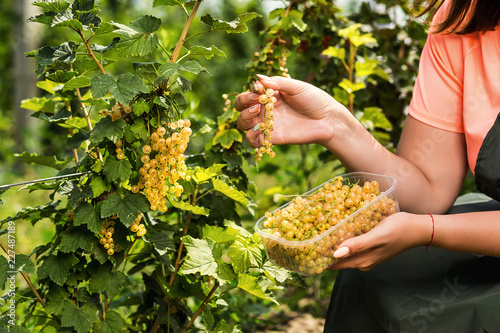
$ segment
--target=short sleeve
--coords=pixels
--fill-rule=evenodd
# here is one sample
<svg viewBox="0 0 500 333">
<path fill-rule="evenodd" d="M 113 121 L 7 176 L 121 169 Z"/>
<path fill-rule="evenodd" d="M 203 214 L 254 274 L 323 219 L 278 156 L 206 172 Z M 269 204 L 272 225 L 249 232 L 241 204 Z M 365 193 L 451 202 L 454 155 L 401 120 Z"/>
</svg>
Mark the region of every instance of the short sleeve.
<svg viewBox="0 0 500 333">
<path fill-rule="evenodd" d="M 409 110 L 409 115 L 425 124 L 448 131 L 460 133 L 464 133 L 463 116 L 463 60 L 464 56 L 461 36 L 452 34 L 429 34 L 420 59 L 419 69 Z"/>
</svg>

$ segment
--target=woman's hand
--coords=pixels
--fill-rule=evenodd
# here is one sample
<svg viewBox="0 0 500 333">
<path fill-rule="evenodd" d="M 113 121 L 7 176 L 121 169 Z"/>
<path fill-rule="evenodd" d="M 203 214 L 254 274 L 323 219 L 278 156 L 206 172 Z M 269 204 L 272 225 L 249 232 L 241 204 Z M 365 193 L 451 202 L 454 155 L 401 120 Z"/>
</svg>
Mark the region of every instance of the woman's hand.
<svg viewBox="0 0 500 333">
<path fill-rule="evenodd" d="M 302 81 L 281 77 L 270 77 L 258 75 L 259 79 L 253 86 L 253 92 L 249 92 L 238 95 L 235 101 L 235 108 L 241 112 L 238 119 L 238 128 L 246 132 L 247 140 L 252 147 L 262 146 L 263 136 L 260 129 L 253 131 L 254 127 L 264 120 L 264 108 L 258 101 L 259 95 L 263 92 L 264 86 L 275 90 L 277 99 L 274 110 L 274 126 L 272 144 L 298 144 L 315 143 L 324 144 L 333 138 L 335 125 L 334 118 L 338 113 L 350 113 L 346 108 L 322 90 Z"/>
<path fill-rule="evenodd" d="M 399 212 L 384 219 L 374 228 L 365 234 L 345 240 L 334 253 L 334 257 L 341 259 L 335 264 L 328 269 L 356 268 L 365 271 L 369 270 L 381 263 L 412 247 L 424 245 L 428 243 L 430 239 L 432 231 L 432 226 L 427 215 L 417 215 Z"/>
</svg>

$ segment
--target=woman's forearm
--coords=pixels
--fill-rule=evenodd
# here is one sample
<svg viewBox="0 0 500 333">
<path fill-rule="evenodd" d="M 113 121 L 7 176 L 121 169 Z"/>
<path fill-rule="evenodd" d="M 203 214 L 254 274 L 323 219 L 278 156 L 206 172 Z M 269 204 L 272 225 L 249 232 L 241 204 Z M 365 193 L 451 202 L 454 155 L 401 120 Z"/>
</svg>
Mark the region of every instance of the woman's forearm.
<svg viewBox="0 0 500 333">
<path fill-rule="evenodd" d="M 411 119 L 406 135 L 403 135 L 400 142 L 402 149 L 396 154 L 389 151 L 378 142 L 359 122 L 354 116 L 350 114 L 335 118 L 335 126 L 333 138 L 323 145 L 337 156 L 349 171 L 361 171 L 389 175 L 395 177 L 398 181 L 397 196 L 402 210 L 417 213 L 445 213 L 453 203 L 459 193 L 466 171 L 466 166 L 462 157 L 463 151 L 461 139 L 454 133 L 445 132 L 446 139 L 448 146 L 434 140 L 427 146 L 432 147 L 424 152 L 415 142 L 423 141 L 430 138 L 436 137 L 435 133 L 440 130 L 435 129 Z M 425 159 L 419 159 L 419 155 L 426 156 Z"/>
<path fill-rule="evenodd" d="M 434 237 L 432 245 L 438 247 L 456 251 L 494 256 L 500 257 L 500 211 L 491 211 L 487 212 L 476 212 L 459 214 L 441 215 L 434 216 Z M 428 220 L 428 224 L 432 223 L 430 216 L 425 216 Z"/>
</svg>

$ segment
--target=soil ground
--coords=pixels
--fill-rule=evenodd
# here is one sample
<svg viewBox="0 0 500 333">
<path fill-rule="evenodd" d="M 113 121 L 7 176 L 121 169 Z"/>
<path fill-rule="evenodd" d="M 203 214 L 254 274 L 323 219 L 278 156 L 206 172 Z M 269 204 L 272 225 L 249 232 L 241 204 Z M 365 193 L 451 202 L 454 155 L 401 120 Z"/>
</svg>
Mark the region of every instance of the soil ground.
<svg viewBox="0 0 500 333">
<path fill-rule="evenodd" d="M 306 313 L 289 313 L 290 319 L 287 323 L 280 324 L 272 330 L 265 330 L 261 333 L 323 333 L 324 319 L 316 318 L 310 314 Z"/>
</svg>

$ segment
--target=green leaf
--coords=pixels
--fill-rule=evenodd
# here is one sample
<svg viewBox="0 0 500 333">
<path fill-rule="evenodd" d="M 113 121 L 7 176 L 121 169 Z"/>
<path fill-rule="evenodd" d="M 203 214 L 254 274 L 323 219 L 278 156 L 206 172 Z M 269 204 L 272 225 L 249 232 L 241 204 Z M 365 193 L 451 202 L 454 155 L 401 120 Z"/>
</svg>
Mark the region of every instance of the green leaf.
<svg viewBox="0 0 500 333">
<path fill-rule="evenodd" d="M 75 226 L 79 226 L 85 224 L 86 224 L 88 229 L 95 233 L 97 233 L 101 230 L 102 226 L 102 222 L 99 217 L 97 213 L 95 208 L 89 203 L 83 203 L 76 208 L 74 212 L 74 218 L 73 222 Z"/>
<path fill-rule="evenodd" d="M 73 327 L 77 333 L 85 333 L 89 332 L 92 327 L 92 325 L 97 319 L 96 315 L 96 311 L 89 306 L 86 305 L 79 309 L 73 302 L 67 300 L 63 303 L 65 304 L 64 308 L 62 312 L 61 321 L 61 327 Z"/>
<path fill-rule="evenodd" d="M 110 194 L 103 204 L 101 208 L 101 217 L 106 218 L 116 213 L 122 222 L 126 227 L 130 227 L 137 217 L 139 213 L 145 212 L 149 210 L 149 203 L 145 197 L 141 194 L 134 194 L 127 192 L 123 198 L 116 194 Z"/>
<path fill-rule="evenodd" d="M 109 88 L 112 95 L 118 101 L 124 105 L 128 105 L 131 100 L 135 97 L 135 95 L 141 92 L 146 93 L 148 92 L 148 88 L 144 85 L 140 76 L 130 73 L 126 73 L 118 76 L 116 82 L 112 85 Z"/>
<path fill-rule="evenodd" d="M 60 84 L 59 82 L 55 82 L 51 80 L 45 79 L 47 80 L 39 81 L 35 85 L 39 88 L 54 95 L 54 90 L 61 85 Z"/>
<path fill-rule="evenodd" d="M 21 326 L 17 325 L 14 325 L 9 327 L 9 333 L 30 333 L 31 331 Z"/>
<path fill-rule="evenodd" d="M 205 307 L 202 312 L 203 320 L 205 326 L 209 333 L 212 329 L 215 323 L 215 321 L 214 317 L 212 313 L 208 308 L 209 307 Z"/>
<path fill-rule="evenodd" d="M 106 160 L 103 171 L 105 175 L 107 180 L 111 181 L 115 181 L 119 180 L 123 181 L 127 181 L 132 173 L 132 166 L 127 158 L 122 158 L 124 159 L 119 160 L 114 156 L 109 156 Z"/>
<path fill-rule="evenodd" d="M 110 90 L 110 88 L 115 82 L 115 80 L 110 75 L 102 73 L 100 73 L 93 77 L 91 81 L 91 91 L 94 98 L 97 99 L 101 98 L 107 95 Z"/>
<path fill-rule="evenodd" d="M 128 57 L 129 56 L 144 56 L 156 51 L 159 45 L 158 37 L 153 33 L 158 30 L 161 25 L 161 20 L 155 17 L 148 15 L 141 17 L 130 23 L 128 27 L 124 25 L 116 23 L 112 23 L 118 30 L 114 31 L 122 36 L 116 48 L 120 56 Z"/>
<path fill-rule="evenodd" d="M 49 98 L 43 97 L 34 97 L 36 98 L 22 100 L 20 106 L 25 109 L 35 111 L 39 111 L 45 113 L 54 114 L 55 112 L 55 104 L 54 100 Z"/>
<path fill-rule="evenodd" d="M 282 267 L 278 266 L 274 264 L 270 261 L 266 261 L 266 262 L 263 267 L 265 275 L 272 280 L 275 281 L 279 283 L 283 283 L 294 278 L 292 272 Z"/>
<path fill-rule="evenodd" d="M 230 129 L 224 129 L 220 131 L 217 132 L 213 140 L 213 145 L 220 144 L 226 149 L 229 149 L 235 141 L 240 142 L 242 142 L 242 136 L 240 132 L 236 129 L 232 128 Z"/>
<path fill-rule="evenodd" d="M 80 248 L 87 252 L 91 252 L 93 247 L 93 243 L 92 238 L 94 236 L 91 232 L 80 227 L 74 227 L 61 233 L 61 242 L 59 247 L 60 251 L 67 253 L 74 252 L 79 248 Z"/>
<path fill-rule="evenodd" d="M 62 12 L 57 13 L 52 22 L 51 27 L 69 27 L 75 30 L 83 30 L 83 26 L 81 22 L 74 16 L 71 10 L 67 10 Z"/>
<path fill-rule="evenodd" d="M 67 254 L 60 251 L 57 255 L 51 254 L 50 256 L 46 257 L 41 266 L 38 268 L 37 273 L 39 279 L 50 278 L 52 281 L 61 286 L 65 283 L 69 275 L 69 271 L 77 262 L 78 264 L 78 259 L 71 253 Z"/>
<path fill-rule="evenodd" d="M 77 149 L 81 147 L 82 143 L 90 139 L 90 133 L 81 131 L 78 131 L 68 138 L 66 142 L 66 148 L 69 149 Z"/>
<path fill-rule="evenodd" d="M 42 219 L 47 217 L 51 217 L 56 211 L 57 206 L 60 204 L 60 201 L 55 201 L 44 205 L 38 206 L 34 208 L 30 207 L 26 207 L 19 211 L 14 218 L 8 216 L 5 220 L 0 220 L 0 222 L 7 222 L 21 219 L 28 220 L 33 224 Z"/>
<path fill-rule="evenodd" d="M 102 177 L 98 176 L 94 177 L 93 176 L 90 186 L 91 187 L 93 194 L 94 199 L 110 189 L 110 185 L 105 182 Z"/>
<path fill-rule="evenodd" d="M 249 13 L 245 13 L 240 15 L 234 20 L 229 22 L 214 18 L 209 14 L 207 14 L 201 18 L 202 22 L 203 22 L 210 26 L 213 31 L 224 31 L 227 33 L 243 33 L 249 30 L 246 23 L 258 17 L 262 17 L 257 13 L 251 12 Z"/>
<path fill-rule="evenodd" d="M 111 265 L 99 265 L 96 271 L 92 272 L 89 281 L 89 290 L 93 293 L 104 293 L 109 296 L 110 299 L 113 299 L 122 289 L 126 285 L 128 281 L 127 277 L 120 271 L 116 272 L 112 272 L 112 268 Z"/>
<path fill-rule="evenodd" d="M 262 253 L 260 248 L 258 245 L 249 243 L 247 239 L 240 237 L 238 237 L 236 241 L 229 247 L 227 254 L 231 259 L 231 263 L 233 267 L 236 274 L 240 274 L 246 271 L 251 267 L 257 267 L 261 266 L 263 258 L 262 257 Z"/>
<path fill-rule="evenodd" d="M 148 138 L 148 131 L 143 119 L 142 118 L 138 118 L 136 119 L 135 119 L 133 124 L 130 127 L 130 131 L 136 135 L 134 136 L 138 139 L 144 139 Z M 146 103 L 144 102 L 144 104 L 148 104 Z"/>
<path fill-rule="evenodd" d="M 98 28 L 93 30 L 95 35 L 106 34 L 110 33 L 116 30 L 115 26 L 113 24 L 106 22 L 102 22 Z M 114 42 L 114 39 L 113 40 Z"/>
<path fill-rule="evenodd" d="M 115 81 L 111 76 L 101 73 L 93 78 L 91 82 L 91 90 L 94 98 L 98 99 L 107 95 L 108 91 L 119 102 L 126 106 L 135 97 L 135 95 L 141 92 L 145 93 L 148 92 L 148 88 L 144 84 L 140 76 L 130 73 L 120 74 Z"/>
<path fill-rule="evenodd" d="M 47 311 L 56 315 L 60 315 L 64 307 L 64 301 L 68 298 L 69 294 L 66 289 L 66 288 L 55 285 L 51 285 L 50 289 L 48 290 L 47 297 L 48 298 L 46 310 Z"/>
<path fill-rule="evenodd" d="M 360 31 L 361 24 L 357 23 L 352 25 L 338 31 L 339 36 L 349 39 L 349 40 L 354 46 L 358 47 L 362 45 L 369 44 L 377 44 L 377 40 L 369 33 L 363 35 Z"/>
<path fill-rule="evenodd" d="M 72 8 L 73 12 L 87 12 L 91 11 L 95 9 L 95 0 L 75 0 L 73 3 Z"/>
<path fill-rule="evenodd" d="M 344 78 L 338 85 L 350 94 L 363 89 L 367 87 L 366 86 L 364 82 L 357 82 L 353 83 L 347 79 Z"/>
<path fill-rule="evenodd" d="M 208 168 L 202 168 L 198 166 L 196 167 L 194 173 L 191 174 L 191 176 L 195 182 L 199 184 L 207 181 L 213 177 L 215 177 L 220 174 L 221 174 L 222 170 L 226 165 L 227 164 L 215 164 Z"/>
<path fill-rule="evenodd" d="M 185 2 L 182 0 L 154 0 L 153 5 L 153 7 L 162 6 L 179 6 L 183 4 Z"/>
<path fill-rule="evenodd" d="M 168 79 L 170 77 L 177 72 L 177 71 L 181 66 L 177 63 L 167 62 L 159 67 L 158 70 L 158 75 L 164 80 Z"/>
<path fill-rule="evenodd" d="M 66 10 L 70 5 L 69 1 L 63 0 L 37 0 L 31 3 L 31 4 L 39 7 L 47 11 L 60 12 Z"/>
<path fill-rule="evenodd" d="M 231 228 L 224 228 L 216 226 L 204 225 L 202 230 L 203 238 L 209 238 L 219 244 L 224 243 L 229 243 L 233 242 L 238 234 L 238 230 Z"/>
<path fill-rule="evenodd" d="M 323 51 L 322 52 L 321 54 L 326 56 L 331 57 L 337 58 L 342 60 L 345 59 L 346 53 L 344 48 L 338 47 L 329 46 L 328 48 Z"/>
<path fill-rule="evenodd" d="M 202 72 L 208 72 L 206 68 L 200 65 L 197 61 L 192 60 L 184 62 L 178 69 L 180 71 L 186 71 L 194 74 L 198 74 Z"/>
<path fill-rule="evenodd" d="M 213 253 L 216 243 L 210 239 L 204 240 L 194 238 L 188 235 L 182 238 L 184 246 L 185 246 L 188 252 L 187 256 L 180 270 L 181 274 L 192 274 L 199 273 L 204 276 L 217 276 L 217 271 L 218 265 Z"/>
<path fill-rule="evenodd" d="M 244 332 L 241 329 L 240 325 L 228 324 L 225 320 L 221 319 L 223 320 L 218 321 L 216 327 L 210 332 L 213 333 L 240 333 Z"/>
<path fill-rule="evenodd" d="M 21 254 L 16 254 L 15 259 L 16 270 L 27 274 L 35 274 L 36 270 L 35 265 L 27 255 Z"/>
<path fill-rule="evenodd" d="M 103 333 L 122 333 L 127 324 L 123 317 L 117 312 L 113 310 L 111 310 L 106 313 L 106 317 L 104 321 L 102 322 L 100 328 L 99 328 L 94 332 Z"/>
<path fill-rule="evenodd" d="M 172 205 L 176 208 L 186 211 L 190 211 L 197 215 L 209 216 L 210 210 L 204 207 L 200 206 L 193 205 L 183 201 L 177 201 L 175 197 L 174 197 L 169 193 L 167 193 L 166 197 Z"/>
<path fill-rule="evenodd" d="M 69 119 L 64 123 L 66 124 L 57 124 L 62 127 L 75 129 L 82 130 L 86 130 L 87 128 L 87 122 L 85 118 L 81 117 L 74 117 Z M 90 121 L 92 125 L 95 125 L 95 120 L 91 119 Z"/>
<path fill-rule="evenodd" d="M 31 164 L 37 164 L 47 166 L 53 168 L 57 170 L 62 170 L 70 161 L 63 161 L 57 160 L 56 156 L 40 156 L 35 153 L 31 154 L 27 152 L 23 152 L 22 154 L 16 154 L 13 156 L 19 157 L 24 163 Z"/>
<path fill-rule="evenodd" d="M 135 115 L 140 116 L 144 113 L 148 113 L 150 109 L 149 105 L 146 101 L 142 100 L 140 100 L 140 101 L 133 104 L 133 111 Z M 135 125 L 137 118 L 134 122 L 134 126 Z M 140 122 L 143 124 L 144 126 L 144 122 Z"/>
<path fill-rule="evenodd" d="M 215 190 L 227 196 L 233 200 L 238 202 L 247 207 L 249 203 L 247 195 L 243 192 L 236 189 L 227 184 L 221 180 L 217 179 L 213 179 L 212 182 Z"/>
<path fill-rule="evenodd" d="M 165 230 L 152 230 L 149 238 L 152 243 L 153 243 L 156 250 L 163 252 L 171 251 L 175 251 L 175 245 L 173 239 L 173 232 Z"/>
<path fill-rule="evenodd" d="M 31 115 L 32 117 L 40 119 L 46 121 L 50 123 L 65 123 L 72 115 L 70 111 L 66 109 L 62 109 L 62 110 L 58 112 L 51 117 L 47 116 L 44 112 L 38 111 Z"/>
<path fill-rule="evenodd" d="M 280 22 L 279 23 L 280 27 L 284 30 L 288 30 L 294 28 L 295 28 L 301 32 L 303 32 L 307 29 L 307 25 L 302 19 L 302 13 L 296 10 L 291 10 L 287 16 L 281 18 Z"/>
<path fill-rule="evenodd" d="M 356 75 L 361 77 L 363 76 L 376 75 L 385 80 L 389 81 L 390 79 L 388 74 L 380 67 L 380 63 L 378 60 L 374 59 L 365 59 L 362 61 L 357 61 L 355 64 L 355 69 Z"/>
<path fill-rule="evenodd" d="M 96 125 L 94 129 L 90 133 L 90 139 L 91 143 L 97 145 L 107 138 L 112 142 L 116 142 L 122 138 L 124 130 L 126 124 L 123 119 L 119 119 L 112 121 L 111 117 L 105 117 L 100 120 Z"/>
<path fill-rule="evenodd" d="M 59 46 L 54 47 L 44 46 L 38 50 L 35 56 L 36 71 L 39 77 L 41 76 L 45 70 L 46 66 L 52 65 L 58 63 L 66 63 L 68 64 L 74 62 L 76 58 L 76 52 L 77 46 L 73 41 L 63 43 Z"/>
<path fill-rule="evenodd" d="M 81 88 L 90 86 L 91 80 L 87 77 L 83 76 L 79 76 L 79 77 L 72 78 L 72 79 L 65 83 L 63 90 L 64 91 L 72 90 L 77 88 Z"/>
<path fill-rule="evenodd" d="M 363 111 L 362 117 L 358 120 L 367 128 L 371 130 L 378 128 L 384 129 L 388 131 L 392 130 L 393 127 L 391 122 L 387 118 L 383 112 L 381 108 L 375 107 L 366 107 Z"/>
<path fill-rule="evenodd" d="M 273 302 L 279 304 L 275 299 L 266 293 L 266 289 L 259 282 L 259 278 L 257 277 L 246 274 L 240 274 L 238 277 L 238 287 L 253 295 Z"/>
<path fill-rule="evenodd" d="M 207 47 L 195 45 L 189 49 L 189 54 L 192 55 L 199 55 L 203 56 L 207 59 L 211 59 L 214 56 L 220 56 L 225 58 L 226 54 L 221 50 L 215 46 L 213 44 L 211 47 Z"/>
<path fill-rule="evenodd" d="M 57 13 L 51 12 L 47 12 L 49 13 L 44 13 L 30 17 L 27 20 L 28 23 L 39 23 L 47 25 L 52 25 L 52 23 L 56 14 Z"/>
<path fill-rule="evenodd" d="M 69 203 L 71 204 L 73 208 L 77 208 L 85 199 L 92 197 L 92 190 L 88 187 L 80 187 L 77 182 L 64 180 L 59 185 L 57 192 L 62 195 L 67 195 Z"/>
<path fill-rule="evenodd" d="M 115 48 L 116 44 L 120 41 L 120 38 L 116 37 L 106 46 L 99 45 L 97 44 L 92 44 L 91 46 L 91 50 L 102 54 Z"/>
<path fill-rule="evenodd" d="M 5 290 L 5 284 L 7 280 L 7 271 L 9 271 L 8 262 L 6 258 L 2 255 L 1 257 L 0 255 L 0 289 Z"/>
<path fill-rule="evenodd" d="M 56 70 L 55 72 L 47 73 L 45 75 L 47 79 L 49 79 L 58 84 L 64 83 L 68 81 L 72 78 L 78 75 L 79 75 L 79 73 L 75 71 L 65 70 Z"/>
</svg>

